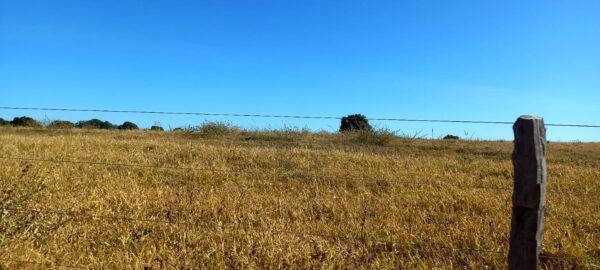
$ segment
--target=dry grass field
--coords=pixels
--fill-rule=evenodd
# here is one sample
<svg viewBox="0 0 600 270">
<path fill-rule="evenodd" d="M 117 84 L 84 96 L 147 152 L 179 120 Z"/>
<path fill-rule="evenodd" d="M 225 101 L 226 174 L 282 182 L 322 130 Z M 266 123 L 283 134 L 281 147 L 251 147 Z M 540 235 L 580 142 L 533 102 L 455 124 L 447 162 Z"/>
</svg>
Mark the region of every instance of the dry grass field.
<svg viewBox="0 0 600 270">
<path fill-rule="evenodd" d="M 512 166 L 510 159 L 513 143 L 414 139 L 358 134 L 333 134 L 286 131 L 256 132 L 233 131 L 223 134 L 179 132 L 68 130 L 1 128 L 0 137 L 0 269 L 94 268 L 113 269 L 289 269 L 505 269 L 511 212 Z M 549 177 L 542 269 L 600 269 L 600 143 L 553 143 L 549 145 L 548 163 Z"/>
</svg>

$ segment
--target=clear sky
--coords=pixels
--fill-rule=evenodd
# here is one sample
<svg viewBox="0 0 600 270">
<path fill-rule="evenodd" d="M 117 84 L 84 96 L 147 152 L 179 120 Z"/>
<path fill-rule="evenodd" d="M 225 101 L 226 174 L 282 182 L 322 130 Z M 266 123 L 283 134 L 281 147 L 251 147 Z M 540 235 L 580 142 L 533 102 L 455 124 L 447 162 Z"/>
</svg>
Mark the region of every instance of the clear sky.
<svg viewBox="0 0 600 270">
<path fill-rule="evenodd" d="M 513 121 L 522 113 L 543 116 L 547 123 L 600 124 L 600 1 L 524 1 L 520 0 L 498 1 L 327 1 L 323 0 L 157 1 L 147 0 L 57 1 L 0 0 L 0 106 L 179 111 L 226 113 L 317 115 L 335 116 L 356 113 L 372 117 L 422 118 Z M 221 120 L 248 127 L 279 127 L 286 125 L 331 130 L 338 129 L 337 121 L 225 118 L 85 113 L 13 111 L 0 110 L 0 118 L 25 115 L 41 118 L 76 120 L 99 118 L 118 123 L 129 119 L 145 127 L 157 121 L 168 127 L 199 123 L 205 120 Z M 378 122 L 374 125 L 404 132 L 437 137 L 448 133 L 483 139 L 512 139 L 511 126 Z M 550 140 L 600 141 L 600 129 L 547 128 Z"/>
</svg>

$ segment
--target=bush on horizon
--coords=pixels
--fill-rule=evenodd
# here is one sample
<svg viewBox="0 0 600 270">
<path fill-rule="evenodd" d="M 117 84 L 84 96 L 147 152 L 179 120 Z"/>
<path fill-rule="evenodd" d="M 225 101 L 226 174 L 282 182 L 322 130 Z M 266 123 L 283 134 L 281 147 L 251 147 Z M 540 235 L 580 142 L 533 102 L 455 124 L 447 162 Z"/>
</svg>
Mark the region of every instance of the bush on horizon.
<svg viewBox="0 0 600 270">
<path fill-rule="evenodd" d="M 75 124 L 69 121 L 59 120 L 54 120 L 56 121 L 52 121 L 47 127 L 53 129 L 68 129 L 75 128 Z"/>
<path fill-rule="evenodd" d="M 445 140 L 458 140 L 461 138 L 455 135 L 447 134 L 449 135 L 447 135 L 444 137 L 442 138 Z"/>
<path fill-rule="evenodd" d="M 235 132 L 239 132 L 240 128 L 225 122 L 209 121 L 202 123 L 199 127 L 193 128 L 195 131 L 199 132 L 201 136 L 209 137 L 213 137 L 222 136 Z"/>
<path fill-rule="evenodd" d="M 39 128 L 43 126 L 39 123 L 39 122 L 34 119 L 30 117 L 24 116 L 20 117 L 16 117 L 11 121 L 11 125 L 17 127 L 30 127 Z"/>
<path fill-rule="evenodd" d="M 79 128 L 94 129 L 115 129 L 118 127 L 113 124 L 107 121 L 102 121 L 98 119 L 92 119 L 90 120 L 80 121 L 75 125 Z"/>
<path fill-rule="evenodd" d="M 127 121 L 125 121 L 122 125 L 118 126 L 118 129 L 121 130 L 139 130 L 139 128 L 135 123 Z"/>
<path fill-rule="evenodd" d="M 360 114 L 353 114 L 355 115 L 350 115 L 346 116 L 341 119 L 341 123 L 339 131 L 341 132 L 356 131 L 373 131 L 373 129 L 368 120 L 364 115 Z"/>
<path fill-rule="evenodd" d="M 150 130 L 153 131 L 164 131 L 164 128 L 158 125 L 154 125 L 152 126 L 151 126 Z"/>
<path fill-rule="evenodd" d="M 0 118 L 0 126 L 6 126 L 10 125 L 10 121 L 8 121 L 2 118 Z"/>
</svg>

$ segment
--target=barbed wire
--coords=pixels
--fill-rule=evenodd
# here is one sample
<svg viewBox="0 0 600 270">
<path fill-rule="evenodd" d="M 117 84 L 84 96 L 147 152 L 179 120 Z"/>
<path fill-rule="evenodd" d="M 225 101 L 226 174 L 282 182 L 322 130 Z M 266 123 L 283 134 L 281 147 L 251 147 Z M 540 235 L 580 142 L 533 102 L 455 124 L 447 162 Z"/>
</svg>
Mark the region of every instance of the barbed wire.
<svg viewBox="0 0 600 270">
<path fill-rule="evenodd" d="M 52 111 L 75 112 L 88 112 L 111 113 L 151 114 L 164 115 L 180 115 L 203 116 L 237 117 L 271 118 L 307 119 L 336 120 L 340 120 L 343 116 L 313 116 L 291 115 L 256 114 L 219 113 L 187 112 L 152 111 L 136 110 L 120 110 L 98 109 L 81 109 L 59 108 L 27 107 L 16 107 L 0 106 L 0 109 L 5 110 L 17 110 L 40 111 Z M 511 125 L 515 122 L 503 121 L 489 121 L 467 120 L 424 119 L 390 118 L 372 117 L 367 119 L 375 121 L 413 122 L 447 123 L 478 124 L 492 124 Z M 547 123 L 546 126 L 563 127 L 596 128 L 600 128 L 600 125 L 580 124 Z"/>
<path fill-rule="evenodd" d="M 483 253 L 487 253 L 500 255 L 504 256 L 508 254 L 508 250 L 502 250 L 504 251 L 486 249 L 478 248 L 454 247 L 449 247 L 444 244 L 432 241 L 421 241 L 414 243 L 409 243 L 408 246 L 418 247 L 425 246 L 431 248 L 451 250 L 464 252 L 465 251 Z M 577 259 L 565 257 L 549 255 L 544 255 L 540 254 L 537 258 L 553 259 L 558 260 L 569 261 L 573 261 L 586 264 L 591 262 L 590 260 L 582 259 Z M 347 239 L 358 240 L 362 239 L 359 237 L 349 236 L 351 237 L 344 237 Z M 325 237 L 322 234 L 321 237 Z"/>
<path fill-rule="evenodd" d="M 163 166 L 158 166 L 139 164 L 111 163 L 87 161 L 57 160 L 16 157 L 0 156 L 0 159 L 7 160 L 56 163 L 65 164 L 70 164 L 102 166 L 115 166 L 141 168 L 160 169 L 189 170 L 196 170 L 221 173 L 248 174 L 260 174 L 273 176 L 292 177 L 308 179 L 331 180 L 341 180 L 370 181 L 384 180 L 409 186 L 425 186 L 448 187 L 497 190 L 513 190 L 508 187 L 499 187 L 479 185 L 470 185 L 448 184 L 448 181 L 435 181 L 402 181 L 398 179 L 372 178 L 344 176 L 332 176 L 313 174 L 303 174 L 283 173 L 263 171 L 254 171 L 232 170 L 191 167 Z M 565 193 L 565 191 L 561 191 L 561 193 Z"/>
<path fill-rule="evenodd" d="M 183 225 L 192 225 L 198 227 L 197 223 L 178 222 L 143 219 L 132 218 L 101 215 L 92 215 L 72 212 L 42 209 L 31 209 L 4 207 L 3 210 L 9 210 L 17 212 L 33 212 L 49 214 L 54 214 L 74 216 L 88 218 L 116 220 L 131 222 L 147 222 L 164 224 Z M 507 251 L 502 251 L 478 248 L 456 247 L 451 247 L 431 241 L 423 241 L 414 243 L 408 243 L 409 246 L 451 250 L 463 252 L 469 252 L 486 253 L 502 255 L 507 254 Z M 306 236 L 324 238 L 324 239 L 333 238 L 341 238 L 345 241 L 365 241 L 362 237 L 343 235 L 336 235 L 308 232 L 302 232 L 301 235 Z M 582 260 L 557 256 L 547 255 L 540 255 L 539 258 L 573 261 L 584 263 L 590 262 L 587 260 Z M 4 258 L 0 257 L 0 261 L 45 265 L 49 263 Z M 59 264 L 52 262 L 55 266 L 74 269 L 101 269 L 99 268 L 92 268 L 84 266 L 68 265 Z M 263 229 L 249 228 L 237 228 L 245 232 L 250 231 L 264 231 Z M 285 232 L 294 233 L 291 230 L 277 230 L 268 232 Z M 445 223 L 441 223 L 441 225 L 449 225 Z M 236 229 L 234 228 L 222 228 L 225 229 Z"/>
<path fill-rule="evenodd" d="M 74 217 L 82 219 L 103 220 L 116 222 L 133 223 L 150 223 L 168 225 L 182 226 L 198 228 L 213 228 L 211 227 L 226 229 L 235 229 L 247 231 L 258 231 L 261 229 L 222 227 L 226 224 L 210 223 L 203 223 L 198 221 L 194 222 L 186 221 L 177 221 L 161 219 L 141 218 L 137 218 L 114 215 L 104 215 L 90 214 L 72 211 L 38 208 L 12 207 L 2 206 L 4 207 L 0 207 L 0 216 L 10 214 L 10 211 L 24 213 L 34 213 L 58 215 Z M 453 224 L 451 221 L 435 220 L 428 220 L 423 224 L 430 225 L 445 225 L 445 226 Z M 168 215 L 177 216 L 168 218 L 178 220 L 177 215 L 181 215 L 183 213 L 189 214 L 189 211 L 174 211 L 166 214 Z M 413 204 L 407 204 L 408 207 Z"/>
<path fill-rule="evenodd" d="M 357 177 L 347 176 L 336 176 L 311 174 L 284 173 L 280 172 L 235 170 L 206 168 L 204 167 L 178 166 L 163 166 L 139 164 L 102 162 L 88 161 L 66 160 L 43 159 L 22 157 L 4 156 L 0 156 L 0 159 L 7 160 L 37 162 L 42 162 L 64 164 L 76 164 L 81 165 L 104 166 L 126 167 L 137 168 L 154 169 L 177 170 L 188 170 L 203 171 L 219 173 L 243 174 L 254 175 L 260 174 L 280 177 L 301 178 L 308 179 L 331 180 L 375 181 L 383 180 L 408 186 L 431 186 L 439 188 L 447 188 L 449 187 L 467 189 L 482 189 L 511 191 L 511 187 L 488 186 L 484 185 L 450 184 L 449 181 L 416 181 L 418 180 L 409 181 L 398 179 L 390 179 L 382 177 L 376 178 Z M 564 195 L 600 196 L 600 193 L 585 191 L 564 190 L 546 190 L 546 192 L 555 194 Z"/>
<path fill-rule="evenodd" d="M 485 249 L 465 248 L 461 248 L 449 247 L 439 243 L 431 242 L 421 242 L 426 243 L 431 247 L 442 249 L 452 250 L 459 251 L 466 251 L 484 253 L 489 253 L 503 255 L 507 255 L 509 251 L 501 251 Z M 552 259 L 566 261 L 573 261 L 578 263 L 582 263 L 586 264 L 591 262 L 590 260 L 582 259 L 576 259 L 565 257 L 556 256 L 548 255 L 539 255 L 538 258 L 548 259 Z M 417 243 L 413 245 L 420 245 Z"/>
<path fill-rule="evenodd" d="M 155 219 L 136 218 L 119 216 L 107 215 L 97 215 L 81 213 L 70 211 L 66 211 L 46 209 L 32 209 L 26 208 L 4 207 L 0 208 L 3 210 L 26 213 L 24 212 L 30 212 L 46 214 L 52 214 L 59 215 L 76 217 L 90 219 L 98 219 L 114 221 L 122 221 L 131 223 L 132 222 L 149 223 L 164 224 L 175 225 L 198 226 L 201 224 L 197 223 L 176 221 L 172 221 Z"/>
<path fill-rule="evenodd" d="M 259 171 L 222 169 L 184 166 L 163 166 L 139 164 L 119 163 L 88 161 L 42 159 L 22 157 L 0 156 L 0 159 L 9 160 L 39 162 L 47 162 L 67 164 L 79 164 L 99 166 L 111 166 L 156 169 L 167 169 L 205 171 L 220 173 L 247 174 L 262 174 L 287 177 L 314 178 L 329 180 L 343 179 L 352 180 L 380 180 L 360 177 L 313 175 L 302 175 L 290 173 Z M 0 109 L 9 110 L 59 111 L 74 112 L 128 113 L 143 114 L 182 115 L 205 116 L 240 117 L 281 118 L 338 120 L 342 118 L 337 116 L 309 116 L 287 115 L 252 114 L 207 113 L 187 112 L 142 111 L 128 110 L 80 109 L 48 108 L 4 107 L 0 107 Z M 91 219 L 114 220 L 126 222 L 144 222 L 162 224 L 193 226 L 199 227 L 199 223 L 150 219 L 105 215 L 96 215 L 67 211 L 43 209 L 30 209 L 6 207 L 1 209 L 17 212 L 32 212 L 62 215 Z M 369 118 L 369 120 L 380 121 L 451 123 L 486 124 L 513 124 L 513 122 L 495 121 L 451 120 L 429 119 L 385 118 Z M 409 185 L 465 188 L 499 190 L 513 190 L 508 187 L 497 187 L 477 185 L 460 185 L 444 183 L 444 184 L 429 182 L 397 182 Z M 427 242 L 411 244 L 417 246 L 427 246 L 440 249 L 485 253 L 500 254 L 504 255 L 506 252 L 494 250 L 449 247 L 438 243 Z M 5 258 L 0 257 L 0 261 L 42 265 L 50 264 L 59 267 L 75 269 L 99 269 L 84 266 L 64 265 L 53 262 L 39 262 L 24 260 Z M 599 196 L 595 193 L 560 190 L 547 190 L 547 192 L 565 195 L 586 195 Z M 558 124 L 550 123 L 545 126 L 569 127 L 600 128 L 600 125 L 568 124 Z M 563 260 L 575 260 L 572 258 L 566 258 L 557 256 L 539 255 L 540 258 Z M 326 235 L 308 234 L 314 236 L 323 237 Z M 244 230 L 253 230 L 248 228 L 240 228 Z"/>
<path fill-rule="evenodd" d="M 117 163 L 104 162 L 88 161 L 64 160 L 41 159 L 33 158 L 22 157 L 0 156 L 0 159 L 10 160 L 25 161 L 38 162 L 59 163 L 76 164 L 83 165 L 106 166 L 126 167 L 141 168 L 154 169 L 177 170 L 207 171 L 214 172 L 226 173 L 241 174 L 271 174 L 273 173 L 262 171 L 236 170 L 219 169 L 198 167 L 184 166 L 165 166 L 151 165 L 139 164 Z M 277 173 L 277 175 L 284 176 L 289 175 L 289 173 Z"/>
<path fill-rule="evenodd" d="M 103 268 L 93 268 L 85 266 L 80 266 L 68 264 L 60 264 L 53 262 L 47 262 L 49 263 L 26 260 L 16 259 L 6 258 L 0 257 L 0 261 L 1 261 L 26 264 L 43 265 L 51 264 L 55 266 L 56 267 L 60 267 L 70 269 L 97 269 L 99 270 Z"/>
<path fill-rule="evenodd" d="M 461 248 L 457 248 L 442 246 L 438 244 L 436 245 L 432 245 L 431 246 L 432 242 L 425 242 L 421 243 L 415 243 L 410 246 L 422 246 L 423 243 L 428 243 L 430 247 L 441 249 L 446 249 L 458 251 L 465 251 L 483 253 L 488 253 L 500 255 L 505 255 L 505 252 L 490 250 L 479 249 Z M 554 256 L 542 255 L 537 256 L 541 259 L 551 259 L 567 261 L 571 261 L 579 263 L 587 264 L 592 261 L 586 260 L 581 260 L 570 258 Z M 17 259 L 5 258 L 0 257 L 0 261 L 28 264 L 41 265 L 45 265 L 49 263 L 26 260 Z M 95 268 L 87 266 L 78 266 L 70 264 L 58 264 L 52 261 L 53 266 L 71 269 L 83 269 L 100 270 L 104 268 Z"/>
</svg>

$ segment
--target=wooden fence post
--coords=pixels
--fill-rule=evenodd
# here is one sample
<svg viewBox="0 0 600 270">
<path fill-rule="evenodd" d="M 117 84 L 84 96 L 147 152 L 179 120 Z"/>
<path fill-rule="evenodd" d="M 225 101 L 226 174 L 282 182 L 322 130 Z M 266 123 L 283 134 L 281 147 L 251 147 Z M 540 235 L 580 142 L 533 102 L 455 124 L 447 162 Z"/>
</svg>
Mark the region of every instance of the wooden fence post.
<svg viewBox="0 0 600 270">
<path fill-rule="evenodd" d="M 545 156 L 546 150 L 546 132 L 543 119 L 535 116 L 520 116 L 513 126 L 514 136 L 514 149 L 512 158 L 514 167 L 514 183 L 512 216 L 508 262 L 510 270 L 530 269 L 535 270 L 538 264 L 538 257 L 541 251 L 544 223 L 545 194 L 547 177 Z"/>
</svg>

